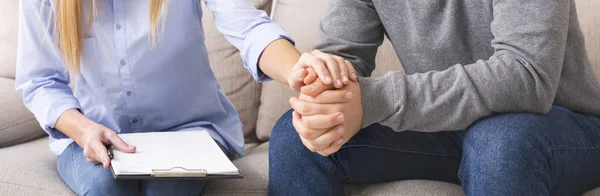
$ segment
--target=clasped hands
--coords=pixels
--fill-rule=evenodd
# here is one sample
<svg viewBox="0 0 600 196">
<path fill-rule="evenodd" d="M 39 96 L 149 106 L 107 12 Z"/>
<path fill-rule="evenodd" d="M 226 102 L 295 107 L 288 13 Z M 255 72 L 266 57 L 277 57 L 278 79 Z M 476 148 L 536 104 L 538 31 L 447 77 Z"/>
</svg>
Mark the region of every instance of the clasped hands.
<svg viewBox="0 0 600 196">
<path fill-rule="evenodd" d="M 351 63 L 341 57 L 325 53 L 316 50 L 312 52 L 303 54 L 298 62 L 292 69 L 288 82 L 293 90 L 302 92 L 298 97 L 293 97 L 289 100 L 291 105 L 294 110 L 293 115 L 293 125 L 298 133 L 303 143 L 310 151 L 315 152 L 323 156 L 328 156 L 336 152 L 351 138 L 362 128 L 362 110 L 361 93 L 356 74 L 354 69 Z"/>
</svg>

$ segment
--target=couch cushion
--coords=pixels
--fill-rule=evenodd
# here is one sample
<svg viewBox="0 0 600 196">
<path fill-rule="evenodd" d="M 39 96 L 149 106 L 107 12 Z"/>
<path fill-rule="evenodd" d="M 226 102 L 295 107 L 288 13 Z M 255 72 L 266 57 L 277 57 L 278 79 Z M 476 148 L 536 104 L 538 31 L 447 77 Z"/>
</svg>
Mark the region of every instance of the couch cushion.
<svg viewBox="0 0 600 196">
<path fill-rule="evenodd" d="M 582 196 L 600 196 L 600 188 L 596 188 L 596 189 L 589 191 L 583 194 Z"/>
<path fill-rule="evenodd" d="M 45 136 L 46 134 L 35 119 L 33 115 L 24 105 L 21 97 L 15 90 L 15 81 L 12 79 L 0 78 L 0 148 L 17 144 L 39 138 Z"/>
<path fill-rule="evenodd" d="M 56 170 L 56 157 L 48 149 L 48 138 L 42 138 L 27 143 L 0 149 L 0 195 L 74 195 L 68 187 L 63 183 Z M 220 196 L 231 195 L 266 195 L 268 180 L 268 142 L 254 148 L 255 144 L 247 145 L 246 156 L 234 161 L 235 165 L 239 168 L 244 176 L 244 179 L 219 180 L 209 181 L 202 195 L 216 195 Z M 463 195 L 460 186 L 441 182 L 418 180 L 409 180 L 374 184 L 362 184 L 346 185 L 345 190 L 348 195 L 446 195 Z M 586 196 L 600 196 L 600 188 L 584 194 Z"/>
<path fill-rule="evenodd" d="M 318 30 L 319 22 L 326 8 L 327 1 L 323 0 L 309 0 L 305 1 L 289 0 L 277 0 L 274 5 L 274 10 L 272 14 L 273 20 L 284 28 L 296 42 L 296 47 L 302 52 L 311 52 L 318 39 Z M 276 122 L 283 113 L 290 109 L 289 98 L 298 94 L 293 92 L 285 85 L 275 82 L 263 83 L 261 103 L 259 110 L 259 117 L 257 125 L 257 136 L 262 141 L 268 141 L 271 130 Z M 373 76 L 378 76 L 388 71 L 401 69 L 401 65 L 390 42 L 387 39 L 379 49 L 376 60 L 377 66 Z M 306 13 L 312 13 L 307 15 Z"/>
<path fill-rule="evenodd" d="M 18 7 L 19 1 L 9 0 L 5 0 L 0 7 L 0 77 L 10 78 L 14 78 L 15 74 L 17 47 L 18 21 Z"/>
<path fill-rule="evenodd" d="M 208 10 L 202 1 L 204 13 L 202 22 L 203 22 L 205 33 L 205 39 L 211 67 L 226 95 L 233 104 L 238 112 L 243 125 L 243 130 L 246 142 L 252 142 L 257 141 L 255 131 L 260 100 L 260 93 L 261 85 L 252 78 L 248 71 L 244 68 L 243 63 L 238 50 L 225 39 L 218 31 L 214 23 L 214 19 L 212 13 Z M 252 0 L 253 4 L 258 8 L 270 12 L 272 3 L 271 0 Z"/>
<path fill-rule="evenodd" d="M 42 138 L 37 140 L 23 144 L 0 149 L 0 180 L 0 195 L 74 195 L 70 189 L 63 182 L 57 173 L 56 164 L 56 156 L 49 151 L 47 138 Z"/>
<path fill-rule="evenodd" d="M 244 177 L 245 178 L 239 179 L 219 180 L 211 181 L 208 183 L 202 195 L 206 196 L 213 195 L 266 195 L 268 179 L 268 143 L 264 143 L 255 148 L 245 152 L 246 155 L 234 161 L 234 163 L 238 168 Z"/>
<path fill-rule="evenodd" d="M 441 196 L 460 196 L 464 194 L 460 186 L 454 184 L 434 181 L 420 180 L 407 180 L 405 181 L 397 181 L 384 183 L 364 185 L 346 185 L 345 189 L 346 195 L 405 195 L 418 196 L 422 195 Z"/>
<path fill-rule="evenodd" d="M 586 39 L 586 47 L 588 56 L 591 63 L 599 78 L 600 76 L 600 12 L 597 11 L 600 9 L 600 1 L 596 0 L 576 0 L 576 5 L 578 10 L 579 22 L 580 20 L 582 30 Z"/>
<path fill-rule="evenodd" d="M 0 195 L 74 195 L 68 187 L 62 180 L 57 172 L 56 165 L 56 156 L 49 151 L 48 144 L 48 138 L 46 137 L 26 143 L 6 148 L 0 148 L 0 190 Z M 233 162 L 238 166 L 245 176 L 245 179 L 233 180 L 220 180 L 210 183 L 209 187 L 215 187 L 215 190 L 206 189 L 207 195 L 220 195 L 224 193 L 244 193 L 244 195 L 252 195 L 246 190 L 266 190 L 268 165 L 267 152 L 268 145 L 259 145 L 254 143 L 244 145 L 247 156 Z M 260 195 L 265 195 L 263 191 L 259 191 Z M 253 183 L 248 183 L 249 179 Z"/>
</svg>

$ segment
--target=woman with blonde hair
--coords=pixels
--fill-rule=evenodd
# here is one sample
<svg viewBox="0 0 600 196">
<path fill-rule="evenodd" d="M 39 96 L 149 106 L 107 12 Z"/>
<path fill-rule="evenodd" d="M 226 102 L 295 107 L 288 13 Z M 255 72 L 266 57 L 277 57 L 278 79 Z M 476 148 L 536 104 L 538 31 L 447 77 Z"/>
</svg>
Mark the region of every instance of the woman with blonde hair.
<svg viewBox="0 0 600 196">
<path fill-rule="evenodd" d="M 69 187 L 78 195 L 200 195 L 205 181 L 196 180 L 163 181 L 143 180 L 114 180 L 108 167 L 110 162 L 105 145 L 111 145 L 123 152 L 133 153 L 137 150 L 120 139 L 116 133 L 174 131 L 205 128 L 227 155 L 243 155 L 243 144 L 242 125 L 233 106 L 226 98 L 209 66 L 201 21 L 202 11 L 199 0 L 153 0 L 145 1 L 123 0 L 21 0 L 16 88 L 22 95 L 26 106 L 32 111 L 42 127 L 50 136 L 50 148 L 58 157 L 57 165 L 59 174 Z M 248 0 L 206 0 L 206 5 L 213 12 L 218 29 L 234 45 L 240 50 L 245 66 L 257 81 L 266 81 L 271 78 L 289 85 L 296 90 L 303 85 L 302 80 L 306 74 L 305 67 L 313 67 L 319 74 L 320 79 L 339 87 L 357 78 L 348 62 L 324 62 L 332 56 L 315 51 L 325 61 L 308 54 L 299 62 L 300 55 L 282 28 L 271 22 L 265 13 L 254 8 Z M 69 73 L 77 76 L 74 93 L 69 87 L 70 81 Z"/>
</svg>

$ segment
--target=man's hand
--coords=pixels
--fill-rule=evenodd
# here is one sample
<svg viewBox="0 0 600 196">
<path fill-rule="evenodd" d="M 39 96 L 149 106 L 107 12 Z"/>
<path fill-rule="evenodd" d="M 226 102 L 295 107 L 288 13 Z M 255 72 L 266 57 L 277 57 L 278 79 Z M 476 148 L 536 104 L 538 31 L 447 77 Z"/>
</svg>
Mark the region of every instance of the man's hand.
<svg viewBox="0 0 600 196">
<path fill-rule="evenodd" d="M 356 82 L 352 82 L 340 89 L 333 90 L 333 86 L 326 84 L 317 79 L 314 83 L 305 86 L 301 88 L 301 94 L 299 98 L 293 97 L 289 100 L 294 110 L 293 123 L 300 136 L 302 141 L 307 148 L 324 156 L 328 156 L 338 151 L 345 142 L 346 142 L 358 132 L 362 126 L 362 107 L 360 86 Z"/>
</svg>

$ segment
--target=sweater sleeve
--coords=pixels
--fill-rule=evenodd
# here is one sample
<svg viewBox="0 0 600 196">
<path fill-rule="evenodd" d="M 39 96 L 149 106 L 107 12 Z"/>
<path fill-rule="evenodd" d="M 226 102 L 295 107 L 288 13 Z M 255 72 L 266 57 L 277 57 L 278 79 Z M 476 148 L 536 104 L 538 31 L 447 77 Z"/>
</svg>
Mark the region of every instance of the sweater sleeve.
<svg viewBox="0 0 600 196">
<path fill-rule="evenodd" d="M 378 15 L 371 1 L 369 0 L 330 0 L 328 6 L 326 15 L 322 20 L 320 26 L 320 40 L 315 48 L 327 53 L 331 53 L 342 57 L 348 60 L 353 64 L 358 76 L 370 76 L 375 68 L 375 59 L 378 47 L 382 44 L 384 37 L 384 28 Z"/>
<path fill-rule="evenodd" d="M 561 0 L 494 0 L 492 6 L 494 19 L 491 24 L 491 31 L 494 37 L 491 44 L 495 52 L 487 59 L 478 60 L 470 64 L 457 64 L 445 70 L 407 75 L 400 71 L 390 72 L 380 78 L 359 78 L 363 105 L 363 127 L 376 123 L 388 126 L 397 131 L 410 130 L 428 132 L 448 130 L 463 130 L 477 120 L 495 113 L 517 112 L 546 113 L 550 110 L 558 87 L 566 44 L 571 1 Z M 345 17 L 346 22 L 337 25 L 338 31 L 347 33 L 352 36 L 363 31 L 364 27 L 379 23 L 372 17 L 346 17 L 347 13 L 336 17 Z M 332 45 L 342 50 L 342 54 L 363 54 L 365 49 L 355 49 L 366 43 L 362 40 L 348 41 L 341 38 L 327 38 L 328 43 L 321 45 Z M 368 15 L 369 9 L 348 15 Z M 372 36 L 381 32 L 370 32 L 366 37 Z M 372 61 L 371 56 L 367 55 L 365 62 Z M 358 4 L 366 1 L 352 0 Z M 335 19 L 325 19 L 330 21 Z"/>
</svg>

